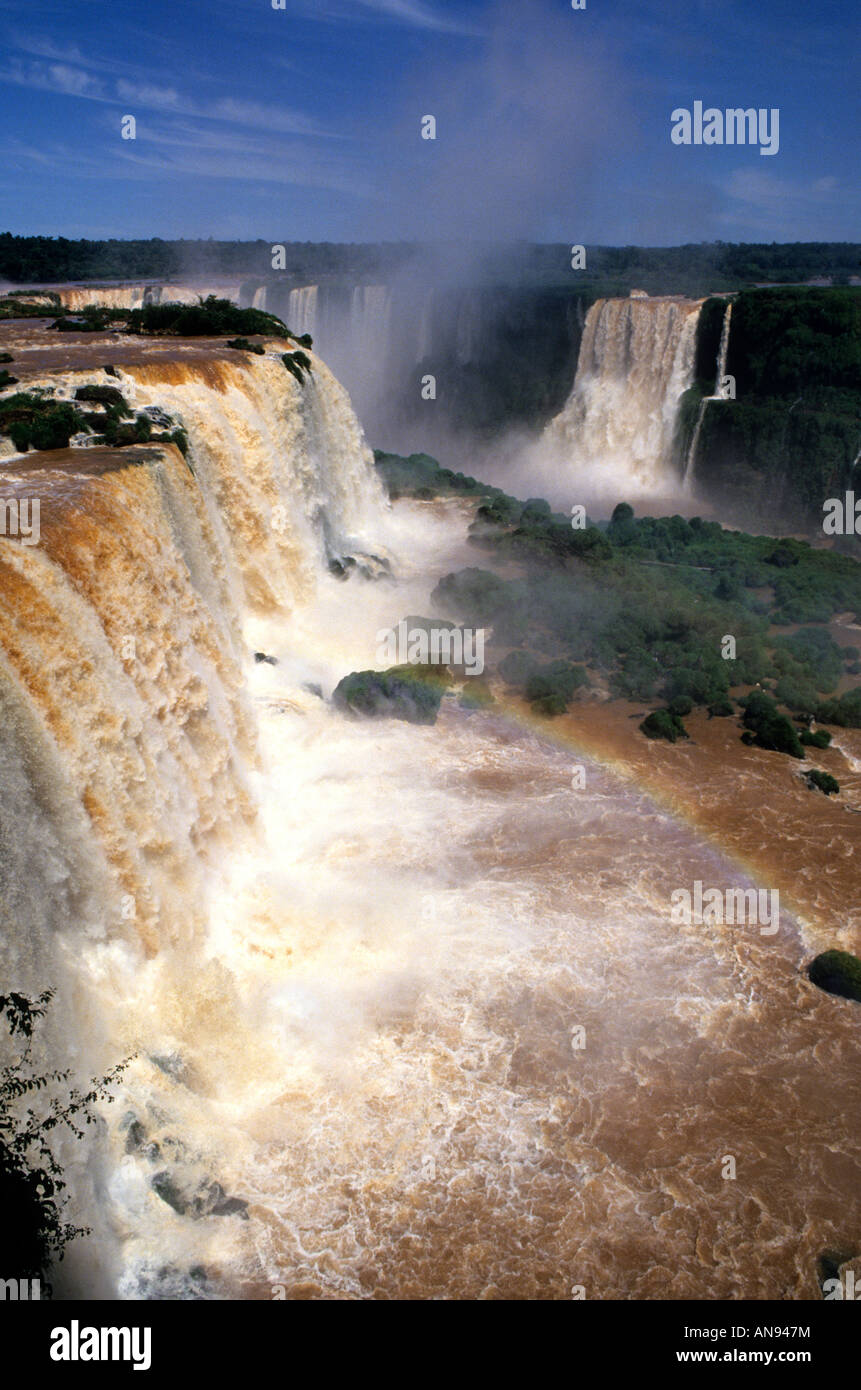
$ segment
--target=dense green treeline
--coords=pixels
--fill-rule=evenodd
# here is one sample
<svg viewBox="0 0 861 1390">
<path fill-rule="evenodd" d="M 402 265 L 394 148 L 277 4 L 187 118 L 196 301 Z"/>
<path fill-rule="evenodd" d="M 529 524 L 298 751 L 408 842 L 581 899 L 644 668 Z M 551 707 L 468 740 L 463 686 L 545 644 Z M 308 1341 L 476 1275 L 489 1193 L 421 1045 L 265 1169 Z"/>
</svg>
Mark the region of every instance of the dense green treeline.
<svg viewBox="0 0 861 1390">
<path fill-rule="evenodd" d="M 702 296 L 718 289 L 736 289 L 762 281 L 789 283 L 816 277 L 833 277 L 840 284 L 861 272 L 861 245 L 854 243 L 735 244 L 718 242 L 671 247 L 587 247 L 586 270 L 572 271 L 570 246 L 555 244 L 474 247 L 465 265 L 462 247 L 400 243 L 344 244 L 283 241 L 287 274 L 297 280 L 393 275 L 408 262 L 429 259 L 440 267 L 464 266 L 457 278 L 464 283 L 559 287 L 575 284 L 601 294 L 625 294 L 634 286 L 656 293 L 680 293 Z M 272 274 L 272 243 L 268 241 L 100 240 L 16 236 L 0 233 L 0 276 L 18 284 L 100 279 L 167 279 L 205 275 L 271 278 Z"/>
</svg>

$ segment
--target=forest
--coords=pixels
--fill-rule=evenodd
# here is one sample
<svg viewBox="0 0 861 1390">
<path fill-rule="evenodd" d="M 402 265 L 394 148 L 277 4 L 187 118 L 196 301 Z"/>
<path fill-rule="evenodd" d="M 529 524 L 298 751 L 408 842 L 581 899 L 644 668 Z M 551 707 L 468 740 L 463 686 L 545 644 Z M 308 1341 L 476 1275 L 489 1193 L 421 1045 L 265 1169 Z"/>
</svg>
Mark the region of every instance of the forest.
<svg viewBox="0 0 861 1390">
<path fill-rule="evenodd" d="M 0 232 L 0 276 L 14 285 L 97 280 L 165 280 L 202 276 L 273 279 L 272 245 L 285 246 L 287 268 L 280 276 L 296 284 L 375 278 L 385 282 L 411 262 L 437 265 L 440 278 L 461 283 L 588 291 L 595 297 L 626 293 L 634 287 L 656 294 L 685 294 L 700 297 L 718 290 L 734 290 L 764 282 L 790 284 L 824 277 L 841 286 L 861 274 L 861 244 L 824 242 L 772 244 L 698 243 L 672 247 L 586 247 L 586 269 L 571 270 L 571 247 L 564 244 L 475 245 L 466 264 L 462 252 L 445 245 L 395 242 L 370 244 L 248 241 L 184 240 L 98 240 L 19 236 Z M 454 275 L 456 264 L 465 267 Z"/>
</svg>

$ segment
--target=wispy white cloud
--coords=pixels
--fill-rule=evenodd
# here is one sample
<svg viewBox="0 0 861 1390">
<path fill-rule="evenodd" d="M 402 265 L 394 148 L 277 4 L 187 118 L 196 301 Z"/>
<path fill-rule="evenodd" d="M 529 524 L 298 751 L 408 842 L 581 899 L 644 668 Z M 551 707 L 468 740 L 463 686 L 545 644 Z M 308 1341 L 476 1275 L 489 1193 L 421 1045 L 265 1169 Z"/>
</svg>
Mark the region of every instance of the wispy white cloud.
<svg viewBox="0 0 861 1390">
<path fill-rule="evenodd" d="M 420 0 L 358 0 L 362 7 L 373 12 L 379 16 L 424 29 L 463 34 L 474 34 L 478 32 L 475 26 L 448 16 Z"/>
<path fill-rule="evenodd" d="M 811 181 L 793 180 L 756 169 L 740 168 L 733 171 L 723 183 L 723 191 L 733 200 L 761 209 L 777 210 L 781 207 L 818 206 L 831 203 L 839 190 L 838 180 L 833 177 L 825 175 Z"/>
<path fill-rule="evenodd" d="M 811 179 L 792 179 L 756 169 L 740 168 L 733 171 L 719 186 L 729 202 L 718 219 L 726 227 L 743 229 L 746 236 L 754 234 L 773 235 L 775 226 L 792 227 L 799 238 L 827 239 L 831 236 L 840 239 L 837 228 L 838 220 L 854 207 L 861 216 L 861 197 L 856 189 L 847 187 L 833 175 L 823 174 Z"/>
<path fill-rule="evenodd" d="M 302 139 L 236 129 L 229 130 L 182 117 L 164 124 L 154 119 L 139 127 L 136 141 L 114 140 L 108 156 L 103 147 L 90 153 L 73 148 L 61 140 L 42 148 L 12 140 L 6 152 L 8 168 L 29 170 L 35 164 L 64 178 L 73 170 L 76 179 L 135 181 L 202 178 L 233 183 L 257 183 L 262 188 L 288 187 L 325 189 L 343 195 L 365 198 L 371 192 L 353 166 L 340 158 L 340 146 L 310 147 Z"/>
<path fill-rule="evenodd" d="M 172 88 L 164 88 L 145 83 L 131 82 L 121 78 L 116 83 L 116 92 L 118 97 L 125 101 L 138 103 L 149 109 L 174 110 L 182 106 L 178 92 Z"/>
<path fill-rule="evenodd" d="M 107 81 L 79 67 L 73 67 L 66 63 L 25 62 L 13 58 L 0 73 L 0 82 L 91 101 L 130 107 L 133 115 L 135 106 L 148 110 L 187 116 L 250 128 L 311 137 L 336 138 L 336 133 L 319 125 L 301 112 L 280 106 L 224 97 L 214 102 L 195 102 L 181 95 L 175 88 L 159 86 L 144 78 Z"/>
<path fill-rule="evenodd" d="M 465 36 L 477 36 L 484 32 L 476 23 L 443 12 L 440 6 L 430 4 L 423 0 L 348 0 L 296 0 L 292 0 L 293 10 L 309 18 L 325 22 L 342 22 L 365 23 L 376 21 L 386 21 L 403 26 L 441 33 Z"/>
</svg>

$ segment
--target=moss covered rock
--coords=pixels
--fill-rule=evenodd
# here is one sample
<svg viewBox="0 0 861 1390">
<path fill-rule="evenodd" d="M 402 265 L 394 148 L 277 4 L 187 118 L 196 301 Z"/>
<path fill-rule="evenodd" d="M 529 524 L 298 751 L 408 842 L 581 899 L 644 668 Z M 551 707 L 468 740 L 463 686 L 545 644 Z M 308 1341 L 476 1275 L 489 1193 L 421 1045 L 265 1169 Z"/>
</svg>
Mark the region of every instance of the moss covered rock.
<svg viewBox="0 0 861 1390">
<path fill-rule="evenodd" d="M 333 693 L 333 704 L 338 708 L 353 715 L 374 718 L 395 718 L 418 724 L 435 724 L 445 685 L 437 671 L 433 679 L 428 679 L 420 667 L 396 667 L 382 672 L 369 670 L 352 673 L 341 680 Z"/>
<path fill-rule="evenodd" d="M 846 998 L 861 1002 L 861 959 L 845 951 L 834 949 L 820 954 L 807 967 L 808 976 L 812 982 L 824 991 Z"/>
</svg>

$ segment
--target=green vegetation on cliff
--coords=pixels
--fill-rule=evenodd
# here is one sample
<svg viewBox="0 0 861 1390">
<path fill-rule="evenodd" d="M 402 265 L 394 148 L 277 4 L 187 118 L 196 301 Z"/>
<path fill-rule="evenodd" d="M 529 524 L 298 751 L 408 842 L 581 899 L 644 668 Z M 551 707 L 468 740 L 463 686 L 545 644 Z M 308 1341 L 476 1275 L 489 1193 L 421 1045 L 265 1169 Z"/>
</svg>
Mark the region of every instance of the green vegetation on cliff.
<svg viewBox="0 0 861 1390">
<path fill-rule="evenodd" d="M 736 399 L 712 403 L 705 410 L 695 465 L 696 487 L 739 510 L 749 502 L 780 517 L 821 525 L 825 499 L 839 495 L 859 481 L 852 471 L 861 443 L 861 289 L 797 287 L 743 291 L 734 301 L 726 371 L 736 379 Z M 691 433 L 691 414 L 701 393 L 711 394 L 724 302 L 711 300 L 704 304 L 698 327 L 697 384 L 683 402 L 683 429 Z"/>
<path fill-rule="evenodd" d="M 69 402 L 55 401 L 49 397 L 33 393 L 20 392 L 0 400 L 0 435 L 10 437 L 17 451 L 66 449 L 71 436 L 88 428 L 84 416 Z"/>
</svg>

